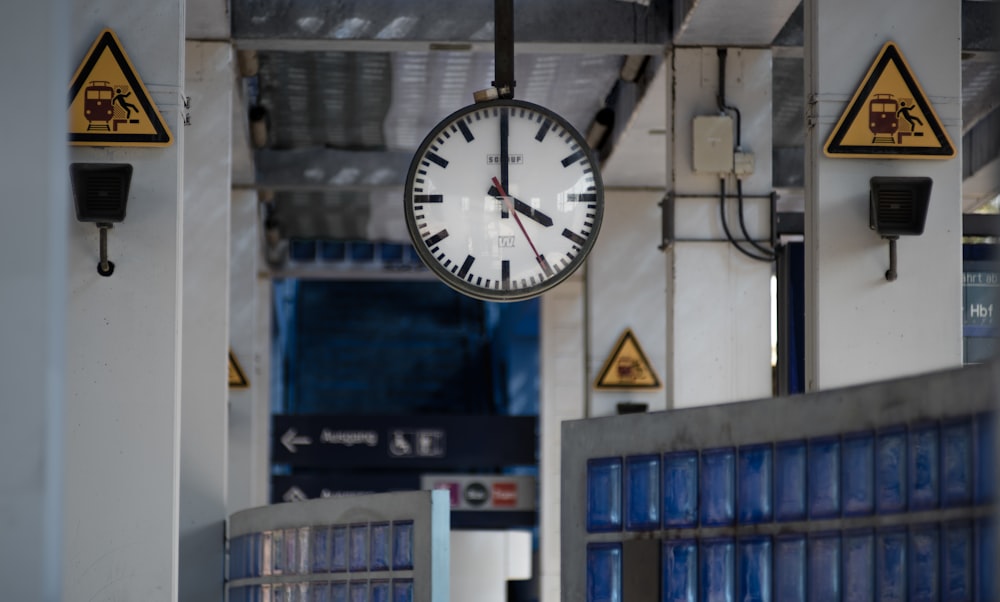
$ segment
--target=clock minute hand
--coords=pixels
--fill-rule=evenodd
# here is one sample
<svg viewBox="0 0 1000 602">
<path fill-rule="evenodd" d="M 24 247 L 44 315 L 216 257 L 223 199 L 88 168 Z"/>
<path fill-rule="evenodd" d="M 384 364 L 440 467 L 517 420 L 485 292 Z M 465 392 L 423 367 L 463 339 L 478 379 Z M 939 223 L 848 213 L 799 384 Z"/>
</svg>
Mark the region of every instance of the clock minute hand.
<svg viewBox="0 0 1000 602">
<path fill-rule="evenodd" d="M 513 209 L 538 223 L 543 226 L 548 227 L 553 226 L 553 221 L 551 217 L 514 197 L 509 197 L 513 202 Z M 496 186 L 492 186 L 488 192 L 488 194 L 498 199 L 502 199 L 506 195 L 502 195 Z"/>
<path fill-rule="evenodd" d="M 513 207 L 513 203 L 504 190 L 503 187 L 495 176 L 492 179 L 494 186 L 498 191 L 505 205 L 509 208 L 519 227 L 528 242 L 530 247 L 543 271 L 547 276 L 551 276 L 553 272 L 547 261 L 543 256 L 539 254 L 531 238 Z"/>
<path fill-rule="evenodd" d="M 500 129 L 500 165 L 501 175 L 500 180 L 501 184 L 500 187 L 504 190 L 509 189 L 509 114 L 507 108 L 501 108 L 499 125 Z M 501 218 L 509 218 L 508 209 L 504 206 L 501 210 Z"/>
</svg>

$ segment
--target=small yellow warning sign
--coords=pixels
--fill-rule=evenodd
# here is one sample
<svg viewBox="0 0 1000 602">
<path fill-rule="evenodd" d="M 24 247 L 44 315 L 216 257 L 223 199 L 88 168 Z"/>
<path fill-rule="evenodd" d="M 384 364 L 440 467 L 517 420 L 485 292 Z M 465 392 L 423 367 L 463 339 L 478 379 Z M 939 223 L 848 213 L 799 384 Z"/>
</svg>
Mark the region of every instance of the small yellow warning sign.
<svg viewBox="0 0 1000 602">
<path fill-rule="evenodd" d="M 945 159 L 954 157 L 957 151 L 897 46 L 891 42 L 886 42 L 827 140 L 823 151 L 828 157 L 902 159 L 910 158 Z"/>
<path fill-rule="evenodd" d="M 245 374 L 231 349 L 230 348 L 228 356 L 229 360 L 228 367 L 228 384 L 230 388 L 249 388 L 249 382 L 246 377 Z"/>
<path fill-rule="evenodd" d="M 626 329 L 617 342 L 613 351 L 605 362 L 594 385 L 598 389 L 656 389 L 662 385 L 630 328 Z"/>
<path fill-rule="evenodd" d="M 172 142 L 171 134 L 149 93 L 127 56 L 113 30 L 105 29 L 98 37 L 74 75 L 69 93 L 69 140 L 72 145 L 85 146 L 169 146 Z"/>
</svg>

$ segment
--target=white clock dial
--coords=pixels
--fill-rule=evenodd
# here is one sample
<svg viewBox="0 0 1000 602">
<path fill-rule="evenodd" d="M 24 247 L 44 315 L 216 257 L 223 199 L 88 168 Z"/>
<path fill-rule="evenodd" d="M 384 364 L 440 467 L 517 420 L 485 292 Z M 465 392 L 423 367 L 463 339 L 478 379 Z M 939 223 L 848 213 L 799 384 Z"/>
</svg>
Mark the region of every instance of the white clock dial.
<svg viewBox="0 0 1000 602">
<path fill-rule="evenodd" d="M 565 120 L 540 106 L 516 100 L 495 100 L 466 107 L 443 120 L 423 141 L 411 164 L 405 191 L 406 218 L 413 244 L 426 265 L 451 287 L 480 299 L 514 301 L 536 296 L 565 279 L 583 263 L 597 236 L 603 215 L 603 188 L 598 168 L 583 138 Z"/>
</svg>

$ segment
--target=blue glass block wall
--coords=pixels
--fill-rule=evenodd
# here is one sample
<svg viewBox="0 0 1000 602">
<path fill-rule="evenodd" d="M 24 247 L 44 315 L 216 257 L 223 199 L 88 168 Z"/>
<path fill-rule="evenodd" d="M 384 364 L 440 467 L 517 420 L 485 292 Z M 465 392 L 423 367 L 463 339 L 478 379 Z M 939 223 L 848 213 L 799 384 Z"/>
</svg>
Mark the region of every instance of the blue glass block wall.
<svg viewBox="0 0 1000 602">
<path fill-rule="evenodd" d="M 301 509 L 288 508 L 294 504 L 283 504 L 253 509 L 235 514 L 229 544 L 228 601 L 233 602 L 413 602 L 426 599 L 435 602 L 447 602 L 448 550 L 434 549 L 431 544 L 448 538 L 450 505 L 447 492 L 405 492 L 400 493 L 295 502 Z M 357 521 L 359 516 L 381 516 L 379 520 Z M 343 520 L 348 515 L 356 520 Z"/>
<path fill-rule="evenodd" d="M 579 421 L 563 431 L 564 465 L 580 464 L 583 482 L 568 489 L 587 492 L 586 503 L 569 503 L 563 513 L 563 568 L 583 567 L 587 579 L 563 574 L 564 599 L 620 600 L 638 566 L 655 566 L 659 574 L 643 577 L 641 582 L 658 584 L 646 599 L 665 602 L 732 601 L 979 601 L 998 600 L 992 567 L 995 562 L 995 490 L 996 420 L 988 387 L 978 401 L 917 402 L 910 412 L 895 410 L 874 420 L 841 407 L 829 421 L 805 408 L 800 420 L 813 423 L 812 430 L 782 427 L 779 412 L 769 412 L 770 420 L 741 420 L 739 403 L 725 429 L 698 415 L 703 409 Z M 658 539 L 655 563 L 631 554 L 649 554 L 649 548 L 628 543 Z M 699 425 L 705 442 L 691 441 L 689 425 Z M 575 523 L 582 528 L 567 538 L 566 527 Z M 794 403 L 790 400 L 767 400 L 773 407 Z M 685 446 L 676 445 L 675 432 L 684 433 Z M 865 403 L 866 394 L 842 404 Z M 840 432 L 823 432 L 824 423 Z M 583 544 L 584 557 L 573 547 Z M 610 434 L 620 424 L 622 435 Z"/>
</svg>

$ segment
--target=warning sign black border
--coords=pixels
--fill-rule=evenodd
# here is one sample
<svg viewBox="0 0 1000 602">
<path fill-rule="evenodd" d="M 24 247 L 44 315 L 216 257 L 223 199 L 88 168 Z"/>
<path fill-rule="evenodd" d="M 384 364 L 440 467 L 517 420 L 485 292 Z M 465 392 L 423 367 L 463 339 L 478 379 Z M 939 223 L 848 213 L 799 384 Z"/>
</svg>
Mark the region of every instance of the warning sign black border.
<svg viewBox="0 0 1000 602">
<path fill-rule="evenodd" d="M 656 372 L 634 334 L 631 328 L 627 328 L 620 337 L 612 352 L 607 357 L 594 384 L 594 389 L 612 389 L 616 390 L 629 389 L 644 389 L 649 390 L 662 388 L 662 384 Z M 648 369 L 654 380 L 654 384 L 614 385 L 610 385 L 602 384 L 610 369 L 614 360 L 618 355 L 628 339 L 631 339 L 634 346 L 644 364 Z"/>
<path fill-rule="evenodd" d="M 242 368 L 236 358 L 231 349 L 228 351 L 229 365 L 236 373 L 239 379 L 235 381 L 228 379 L 228 386 L 231 388 L 244 389 L 249 387 L 249 382 Z"/>
<path fill-rule="evenodd" d="M 914 158 L 951 158 L 955 156 L 955 149 L 932 107 L 926 99 L 924 92 L 910 70 L 898 48 L 893 42 L 887 42 L 878 56 L 852 99 L 848 109 L 841 117 L 824 147 L 824 152 L 828 157 L 837 158 L 857 157 L 897 159 Z M 914 101 L 927 119 L 929 129 L 941 147 L 903 146 L 864 146 L 840 144 L 872 93 L 875 85 L 890 62 L 895 64 L 904 82 L 914 96 Z"/>
<path fill-rule="evenodd" d="M 155 130 L 155 134 L 113 133 L 69 133 L 70 143 L 85 143 L 89 145 L 108 146 L 116 144 L 131 145 L 149 145 L 166 146 L 172 143 L 171 133 L 165 125 L 159 112 L 147 96 L 147 90 L 137 75 L 134 68 L 111 29 L 105 29 L 98 38 L 87 57 L 78 70 L 77 75 L 70 88 L 68 99 L 68 108 L 72 106 L 74 100 L 91 74 L 99 58 L 105 49 L 109 50 L 125 77 L 131 89 L 136 95 L 135 99 L 145 112 Z"/>
</svg>

